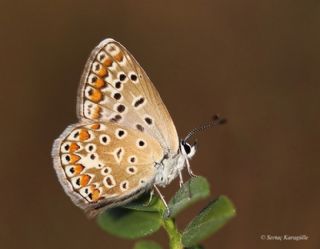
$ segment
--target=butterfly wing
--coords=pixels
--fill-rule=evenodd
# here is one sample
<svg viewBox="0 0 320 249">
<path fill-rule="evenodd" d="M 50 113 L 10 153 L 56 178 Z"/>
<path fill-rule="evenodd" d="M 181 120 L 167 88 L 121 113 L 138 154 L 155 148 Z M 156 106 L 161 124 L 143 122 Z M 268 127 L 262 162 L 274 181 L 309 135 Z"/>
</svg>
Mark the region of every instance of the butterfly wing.
<svg viewBox="0 0 320 249">
<path fill-rule="evenodd" d="M 111 39 L 106 39 L 99 44 L 92 52 L 86 64 L 84 72 L 81 79 L 81 83 L 79 91 L 78 108 L 78 114 L 81 119 L 88 119 L 103 122 L 112 122 L 120 124 L 125 127 L 127 127 L 147 133 L 156 139 L 161 145 L 165 152 L 174 154 L 178 151 L 179 143 L 177 132 L 173 122 L 168 111 L 163 103 L 159 94 L 149 78 L 142 68 L 128 50 L 119 43 Z"/>
<path fill-rule="evenodd" d="M 65 130 L 60 137 L 55 142 L 53 148 L 54 165 L 60 181 L 66 192 L 77 205 L 92 214 L 97 213 L 96 209 L 110 207 L 120 205 L 150 188 L 154 182 L 155 172 L 154 162 L 160 160 L 163 156 L 163 151 L 159 143 L 152 137 L 146 134 L 141 135 L 140 131 L 129 128 L 124 128 L 116 123 L 104 124 L 103 123 L 85 123 L 72 125 Z"/>
</svg>

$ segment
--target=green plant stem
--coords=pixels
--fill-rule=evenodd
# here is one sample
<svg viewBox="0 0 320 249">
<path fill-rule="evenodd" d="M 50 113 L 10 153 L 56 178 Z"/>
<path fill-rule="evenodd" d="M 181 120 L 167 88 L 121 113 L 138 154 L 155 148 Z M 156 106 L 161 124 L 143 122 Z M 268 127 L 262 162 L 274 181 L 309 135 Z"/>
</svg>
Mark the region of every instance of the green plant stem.
<svg viewBox="0 0 320 249">
<path fill-rule="evenodd" d="M 169 238 L 169 248 L 172 249 L 183 249 L 183 246 L 181 240 L 181 235 L 176 226 L 175 222 L 173 218 L 169 218 L 171 219 L 163 219 L 162 224 L 163 227 L 167 233 Z"/>
</svg>

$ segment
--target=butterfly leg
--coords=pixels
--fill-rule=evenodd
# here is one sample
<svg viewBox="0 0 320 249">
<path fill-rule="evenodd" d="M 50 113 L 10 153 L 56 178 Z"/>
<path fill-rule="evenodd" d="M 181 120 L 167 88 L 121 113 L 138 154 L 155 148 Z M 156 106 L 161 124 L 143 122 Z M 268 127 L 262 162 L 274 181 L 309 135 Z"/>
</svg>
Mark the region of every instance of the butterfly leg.
<svg viewBox="0 0 320 249">
<path fill-rule="evenodd" d="M 192 172 L 188 158 L 186 158 L 187 169 L 190 176 L 192 177 L 196 177 L 198 175 L 196 175 Z"/>
<path fill-rule="evenodd" d="M 165 200 L 163 195 L 161 193 L 157 186 L 154 184 L 154 186 L 153 184 L 154 188 L 157 192 L 159 196 L 163 202 L 165 206 L 169 213 L 169 209 L 167 204 Z"/>
<path fill-rule="evenodd" d="M 182 171 L 180 169 L 179 174 L 179 182 L 180 188 L 181 188 L 184 182 L 183 181 Z"/>
<path fill-rule="evenodd" d="M 154 195 L 154 190 L 153 188 L 150 192 L 150 196 L 148 202 L 145 203 L 144 206 L 149 206 L 151 202 Z"/>
</svg>

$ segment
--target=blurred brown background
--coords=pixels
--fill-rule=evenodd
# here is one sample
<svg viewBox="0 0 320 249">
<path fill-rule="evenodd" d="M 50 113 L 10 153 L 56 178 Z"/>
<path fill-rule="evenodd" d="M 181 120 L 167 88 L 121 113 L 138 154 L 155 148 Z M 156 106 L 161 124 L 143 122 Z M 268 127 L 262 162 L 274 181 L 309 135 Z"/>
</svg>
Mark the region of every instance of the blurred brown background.
<svg viewBox="0 0 320 249">
<path fill-rule="evenodd" d="M 76 122 L 76 96 L 80 75 L 89 52 L 104 38 L 112 37 L 126 46 L 135 56 L 155 83 L 174 120 L 180 135 L 184 136 L 189 130 L 218 112 L 228 118 L 229 124 L 198 135 L 199 150 L 192 164 L 194 172 L 207 177 L 212 184 L 212 198 L 222 194 L 228 195 L 236 204 L 238 215 L 229 224 L 204 243 L 209 248 L 320 248 L 319 229 L 319 138 L 320 114 L 319 110 L 320 86 L 320 2 L 315 0 L 293 1 L 286 0 L 172 1 L 31 1 L 0 1 L 1 94 L 1 179 L 0 248 L 56 249 L 73 248 L 82 249 L 131 248 L 133 242 L 115 238 L 106 234 L 98 228 L 94 221 L 88 221 L 81 211 L 72 204 L 59 185 L 53 169 L 50 154 L 52 142 L 68 124 Z M 308 235 L 308 241 L 293 242 L 264 241 L 259 238 L 262 234 L 281 235 Z M 181 229 L 205 202 L 193 207 L 177 220 Z M 166 246 L 167 236 L 162 231 L 152 237 Z M 165 192 L 168 199 L 179 186 L 175 181 Z"/>
</svg>

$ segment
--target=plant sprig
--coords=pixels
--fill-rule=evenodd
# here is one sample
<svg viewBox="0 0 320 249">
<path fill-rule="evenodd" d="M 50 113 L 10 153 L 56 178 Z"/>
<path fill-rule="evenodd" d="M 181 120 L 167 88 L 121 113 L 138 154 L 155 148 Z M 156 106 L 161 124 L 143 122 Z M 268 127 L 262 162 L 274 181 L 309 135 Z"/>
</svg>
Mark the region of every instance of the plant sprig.
<svg viewBox="0 0 320 249">
<path fill-rule="evenodd" d="M 98 216 L 97 221 L 101 228 L 107 232 L 118 237 L 128 239 L 140 239 L 152 234 L 162 228 L 167 232 L 169 240 L 169 249 L 181 249 L 186 248 L 201 249 L 200 243 L 205 239 L 217 231 L 235 215 L 235 208 L 231 201 L 225 196 L 221 196 L 211 202 L 192 219 L 183 231 L 179 231 L 174 220 L 183 210 L 196 202 L 209 196 L 210 195 L 209 182 L 203 177 L 193 177 L 180 188 L 168 204 L 169 209 L 167 209 L 159 197 L 154 196 L 149 204 L 149 196 L 145 195 L 138 199 L 122 207 L 111 209 Z M 133 249 L 161 249 L 162 247 L 154 241 L 148 240 L 137 241 Z"/>
</svg>

